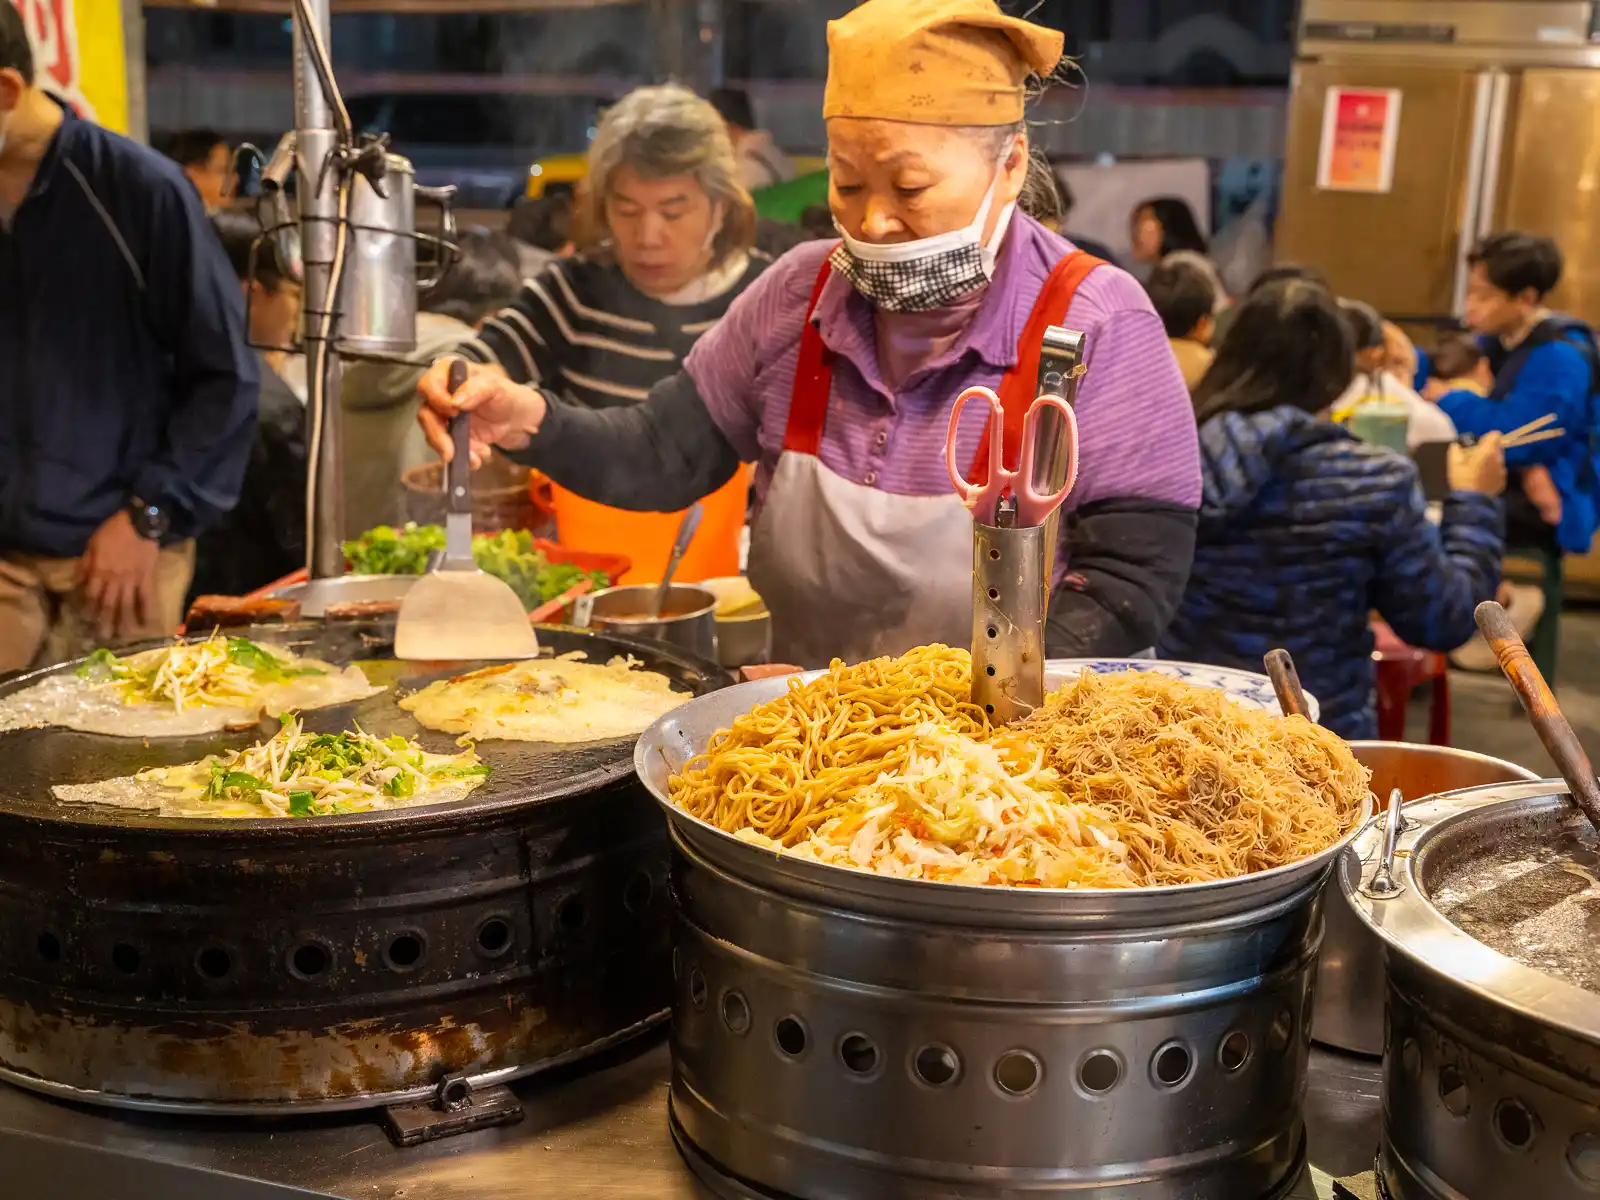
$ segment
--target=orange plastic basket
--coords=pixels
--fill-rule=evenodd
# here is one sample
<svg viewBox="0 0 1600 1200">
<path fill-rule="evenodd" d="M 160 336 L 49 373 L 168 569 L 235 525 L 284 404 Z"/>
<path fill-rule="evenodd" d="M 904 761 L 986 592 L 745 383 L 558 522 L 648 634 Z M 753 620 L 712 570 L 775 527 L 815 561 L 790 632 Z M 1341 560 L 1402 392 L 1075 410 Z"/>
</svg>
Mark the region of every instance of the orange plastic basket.
<svg viewBox="0 0 1600 1200">
<path fill-rule="evenodd" d="M 560 543 L 576 552 L 599 552 L 600 546 L 631 559 L 631 568 L 619 579 L 622 584 L 654 583 L 662 578 L 683 512 L 639 512 L 613 508 L 590 501 L 553 483 L 550 487 Z M 728 483 L 703 499 L 702 521 L 674 577 L 678 582 L 691 583 L 711 578 L 739 575 L 739 537 L 745 524 L 753 466 L 745 463 Z"/>
</svg>

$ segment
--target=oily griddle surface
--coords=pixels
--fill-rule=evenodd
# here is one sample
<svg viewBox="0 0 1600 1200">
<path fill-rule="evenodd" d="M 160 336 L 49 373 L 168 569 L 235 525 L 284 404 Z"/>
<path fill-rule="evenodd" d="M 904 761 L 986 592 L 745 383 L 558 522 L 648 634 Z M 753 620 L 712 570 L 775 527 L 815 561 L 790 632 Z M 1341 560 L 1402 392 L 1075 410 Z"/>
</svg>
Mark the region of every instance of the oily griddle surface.
<svg viewBox="0 0 1600 1200">
<path fill-rule="evenodd" d="M 221 828 L 280 826 L 290 832 L 336 825 L 386 823 L 418 816 L 548 800 L 588 791 L 631 774 L 634 738 L 570 744 L 499 741 L 478 742 L 478 755 L 494 768 L 489 780 L 461 802 L 339 817 L 239 820 L 176 819 L 103 806 L 61 804 L 51 793 L 52 786 L 128 776 L 146 768 L 190 762 L 270 737 L 279 726 L 268 718 L 253 731 L 160 739 L 119 738 L 53 727 L 0 733 L 0 813 L 80 824 L 169 828 L 192 833 Z M 339 665 L 360 664 L 371 682 L 387 689 L 363 701 L 302 713 L 303 726 L 312 733 L 334 733 L 357 725 L 379 737 L 398 733 L 437 753 L 457 753 L 455 736 L 425 729 L 397 701 L 434 681 L 488 665 L 481 663 L 423 664 L 392 660 L 393 618 L 380 622 L 310 622 L 225 631 Z M 671 680 L 675 690 L 698 695 L 725 685 L 729 677 L 711 664 L 662 644 L 584 631 L 539 629 L 542 657 L 582 650 L 597 664 L 624 653 Z M 0 683 L 0 695 L 8 695 L 53 674 L 76 671 L 77 661 Z"/>
</svg>

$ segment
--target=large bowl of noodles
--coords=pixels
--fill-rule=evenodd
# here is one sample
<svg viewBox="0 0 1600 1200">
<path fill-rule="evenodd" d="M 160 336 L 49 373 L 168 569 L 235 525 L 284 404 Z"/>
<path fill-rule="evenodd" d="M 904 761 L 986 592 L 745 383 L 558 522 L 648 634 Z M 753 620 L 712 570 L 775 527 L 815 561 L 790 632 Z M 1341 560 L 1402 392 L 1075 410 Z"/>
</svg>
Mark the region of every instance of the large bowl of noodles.
<svg viewBox="0 0 1600 1200">
<path fill-rule="evenodd" d="M 1339 739 L 1309 722 L 1180 677 L 1171 664 L 1076 664 L 1058 673 L 1045 707 L 1022 723 L 996 731 L 970 702 L 970 662 L 964 651 L 928 646 L 894 659 L 742 685 L 694 700 L 657 722 L 638 742 L 635 766 L 666 812 L 674 845 L 672 1131 L 687 1162 L 718 1194 L 868 1200 L 1116 1195 L 1127 1200 L 1227 1200 L 1284 1197 L 1304 1164 L 1303 1104 L 1323 884 L 1331 864 L 1371 811 L 1366 774 Z"/>
<path fill-rule="evenodd" d="M 694 700 L 653 724 L 636 745 L 635 769 L 665 810 L 676 837 L 717 861 L 798 894 L 860 897 L 865 903 L 1066 916 L 1097 920 L 1133 907 L 1157 917 L 1169 909 L 1257 903 L 1295 892 L 1321 876 L 1371 812 L 1367 772 L 1338 737 L 1304 719 L 1281 716 L 1266 677 L 1185 663 L 1062 659 L 1052 664 L 1046 708 L 1022 724 L 994 731 L 968 698 L 970 661 L 964 651 L 926 646 L 899 658 L 751 682 Z M 939 842 L 967 845 L 955 830 L 996 825 L 997 810 L 1027 825 L 1022 837 L 994 837 L 965 855 L 946 854 Z M 910 824 L 927 844 L 896 856 L 888 828 Z M 878 816 L 880 845 L 863 855 L 861 829 Z M 999 868 L 967 869 L 975 857 Z"/>
</svg>

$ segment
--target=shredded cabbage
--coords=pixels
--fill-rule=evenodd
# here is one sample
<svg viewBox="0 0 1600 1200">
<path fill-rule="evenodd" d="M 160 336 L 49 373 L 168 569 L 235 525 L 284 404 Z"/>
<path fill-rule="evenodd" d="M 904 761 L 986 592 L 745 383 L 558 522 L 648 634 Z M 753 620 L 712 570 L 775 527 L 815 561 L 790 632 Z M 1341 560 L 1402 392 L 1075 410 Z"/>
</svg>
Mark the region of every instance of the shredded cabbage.
<svg viewBox="0 0 1600 1200">
<path fill-rule="evenodd" d="M 202 811 L 215 806 L 217 815 L 290 817 L 353 813 L 393 807 L 396 800 L 404 800 L 445 786 L 460 794 L 488 778 L 490 769 L 471 748 L 453 756 L 428 753 L 416 742 L 396 735 L 381 739 L 360 729 L 332 734 L 306 734 L 297 716 L 285 715 L 279 732 L 266 742 L 183 766 L 147 769 L 136 778 L 177 789 Z"/>
<path fill-rule="evenodd" d="M 1105 813 L 1060 798 L 1058 773 L 1043 765 L 1043 752 L 1019 742 L 985 742 L 931 722 L 916 727 L 909 756 L 901 767 L 878 776 L 835 814 L 789 848 L 751 829 L 738 830 L 741 840 L 806 859 L 896 877 L 964 884 L 1002 884 L 1056 888 L 1137 886 L 1115 827 Z"/>
</svg>

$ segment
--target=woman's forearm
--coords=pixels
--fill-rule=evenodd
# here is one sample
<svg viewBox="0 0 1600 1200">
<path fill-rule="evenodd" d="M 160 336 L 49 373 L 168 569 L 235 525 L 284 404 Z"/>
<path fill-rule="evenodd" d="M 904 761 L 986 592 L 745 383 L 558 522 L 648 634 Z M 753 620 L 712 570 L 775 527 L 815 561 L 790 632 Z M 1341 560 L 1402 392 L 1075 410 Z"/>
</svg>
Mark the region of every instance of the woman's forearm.
<svg viewBox="0 0 1600 1200">
<path fill-rule="evenodd" d="M 563 487 L 597 503 L 639 511 L 677 511 L 718 489 L 734 475 L 740 459 L 710 416 L 690 377 L 680 372 L 658 383 L 643 403 L 596 410 L 565 403 L 545 394 L 548 409 L 538 430 L 525 447 L 503 450 L 516 461 L 537 469 Z"/>
<path fill-rule="evenodd" d="M 1197 517 L 1192 508 L 1138 497 L 1095 501 L 1067 517 L 1062 553 L 1067 555 L 1068 573 L 1051 593 L 1046 630 L 1046 652 L 1051 657 L 1120 657 L 1150 648 L 1157 642 L 1181 602 L 1193 558 Z"/>
</svg>

